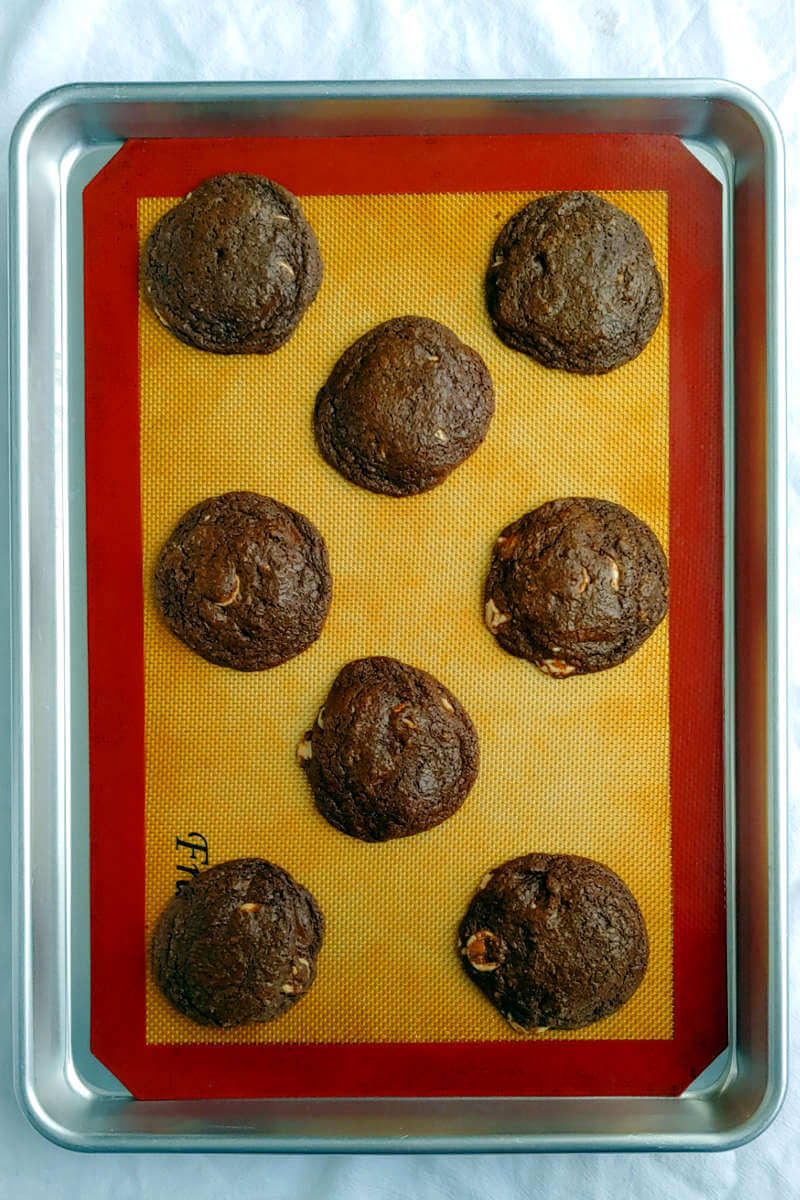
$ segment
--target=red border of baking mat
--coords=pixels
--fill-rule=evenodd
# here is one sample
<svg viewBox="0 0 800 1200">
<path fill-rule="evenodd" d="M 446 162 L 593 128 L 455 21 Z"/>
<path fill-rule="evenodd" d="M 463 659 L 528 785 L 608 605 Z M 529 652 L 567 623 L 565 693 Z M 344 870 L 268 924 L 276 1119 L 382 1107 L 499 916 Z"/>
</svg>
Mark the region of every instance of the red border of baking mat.
<svg viewBox="0 0 800 1200">
<path fill-rule="evenodd" d="M 722 447 L 721 199 L 719 185 L 675 138 L 649 135 L 468 136 L 147 140 L 128 142 L 84 192 L 85 260 L 86 465 L 91 831 L 91 1044 L 93 1053 L 139 1098 L 413 1095 L 678 1094 L 726 1047 L 727 1033 L 722 726 Z M 581 189 L 661 189 L 669 194 L 670 358 L 670 712 L 671 732 L 674 1038 L 662 1041 L 606 1040 L 471 1043 L 262 1045 L 146 1045 L 145 1034 L 144 861 L 144 696 L 138 380 L 138 196 L 182 196 L 208 175 L 229 171 L 268 173 L 298 194 Z"/>
</svg>

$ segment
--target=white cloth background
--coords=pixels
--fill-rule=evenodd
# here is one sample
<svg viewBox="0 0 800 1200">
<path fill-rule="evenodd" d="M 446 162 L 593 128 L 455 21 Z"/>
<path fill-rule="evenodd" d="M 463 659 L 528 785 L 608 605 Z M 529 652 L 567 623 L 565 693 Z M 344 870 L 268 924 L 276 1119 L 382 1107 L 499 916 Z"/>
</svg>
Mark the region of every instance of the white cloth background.
<svg viewBox="0 0 800 1200">
<path fill-rule="evenodd" d="M 0 154 L 21 111 L 44 90 L 71 81 L 341 79 L 384 78 L 724 77 L 750 86 L 770 103 L 782 122 L 788 145 L 790 218 L 789 280 L 799 277 L 800 239 L 795 228 L 798 206 L 794 4 L 789 0 L 431 0 L 84 0 L 4 0 L 0 5 Z M 800 1079 L 791 1082 L 788 1100 L 772 1128 L 752 1145 L 719 1155 L 389 1157 L 77 1155 L 49 1144 L 29 1127 L 13 1099 L 9 1021 L 0 1026 L 0 1199 L 33 1200 L 67 1197 L 127 1199 L 180 1193 L 195 1200 L 236 1196 L 237 1200 L 315 1198 L 449 1200 L 520 1200 L 534 1194 L 550 1200 L 598 1197 L 703 1200 L 732 1197 L 787 1198 L 800 1194 Z M 791 667 L 790 771 L 793 775 L 790 901 L 795 919 L 800 913 L 800 632 L 797 618 L 790 633 Z M 800 546 L 800 353 L 797 349 L 798 306 L 790 294 L 790 552 L 796 568 Z M 5 848 L 0 855 L 0 1013 L 9 1010 L 9 862 Z M 0 270 L 6 261 L 7 175 L 0 182 Z M 795 969 L 792 1042 L 797 1048 L 800 1025 L 800 973 Z M 5 589 L 0 588 L 0 653 L 7 662 Z M 800 926 L 791 933 L 791 958 L 800 965 Z M 6 473 L 6 437 L 0 427 L 0 479 Z M 7 788 L 0 788 L 0 819 L 6 829 Z M 2 687 L 0 715 L 7 729 L 8 704 Z M 6 523 L 0 520 L 0 554 L 5 555 Z M 790 586 L 790 602 L 800 614 L 795 586 Z M 0 779 L 7 749 L 2 737 Z"/>
</svg>

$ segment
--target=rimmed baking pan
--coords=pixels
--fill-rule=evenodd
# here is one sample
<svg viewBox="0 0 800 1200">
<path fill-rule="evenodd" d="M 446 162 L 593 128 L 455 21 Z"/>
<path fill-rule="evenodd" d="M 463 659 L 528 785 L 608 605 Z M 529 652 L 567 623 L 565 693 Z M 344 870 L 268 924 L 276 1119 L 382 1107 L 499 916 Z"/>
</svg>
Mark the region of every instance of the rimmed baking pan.
<svg viewBox="0 0 800 1200">
<path fill-rule="evenodd" d="M 784 1085 L 783 588 L 783 201 L 780 135 L 758 100 L 730 84 L 658 84 L 296 85 L 75 87 L 42 98 L 20 122 L 12 146 L 12 318 L 15 488 L 15 686 L 18 892 L 17 993 L 20 1099 L 40 1130 L 62 1143 L 81 1148 L 439 1151 L 731 1146 L 760 1131 L 778 1108 Z M 113 770 L 114 756 L 90 711 L 87 624 L 87 563 L 89 572 L 89 634 L 97 647 L 98 566 L 108 565 L 97 542 L 97 462 L 102 410 L 92 395 L 98 322 L 83 262 L 97 267 L 83 210 L 84 191 L 125 142 L 199 138 L 207 149 L 222 138 L 239 148 L 254 139 L 329 140 L 420 137 L 436 148 L 460 139 L 523 139 L 557 148 L 567 139 L 598 135 L 679 139 L 717 182 L 720 286 L 707 302 L 718 315 L 718 400 L 689 393 L 681 403 L 689 418 L 671 436 L 699 440 L 693 461 L 696 478 L 719 457 L 721 642 L 712 664 L 696 639 L 697 675 L 682 674 L 683 687 L 697 689 L 696 714 L 707 713 L 718 685 L 723 726 L 719 808 L 706 822 L 725 836 L 727 938 L 718 922 L 715 962 L 727 962 L 727 1032 L 704 1043 L 720 1051 L 711 1063 L 687 1058 L 703 1074 L 663 1088 L 634 1074 L 610 1096 L 604 1086 L 557 1085 L 484 1087 L 464 1070 L 465 1087 L 384 1088 L 359 1083 L 355 1097 L 331 1083 L 257 1100 L 257 1088 L 213 1087 L 215 1099 L 133 1099 L 116 1074 L 141 1095 L 204 1095 L 196 1083 L 164 1092 L 126 1077 L 119 1065 L 131 1050 L 126 1010 L 117 1040 L 108 1004 L 98 1029 L 98 980 L 114 987 L 109 911 L 118 900 L 121 930 L 138 880 L 139 832 L 119 824 L 115 840 L 88 797 L 100 771 Z M 174 1069 L 196 1079 L 199 1048 L 183 1045 Z M 679 1045 L 689 1019 L 676 983 L 672 1039 Z M 715 441 L 691 416 L 718 406 Z M 90 965 L 89 861 L 92 875 L 94 959 Z M 596 176 L 582 186 L 613 187 Z"/>
</svg>

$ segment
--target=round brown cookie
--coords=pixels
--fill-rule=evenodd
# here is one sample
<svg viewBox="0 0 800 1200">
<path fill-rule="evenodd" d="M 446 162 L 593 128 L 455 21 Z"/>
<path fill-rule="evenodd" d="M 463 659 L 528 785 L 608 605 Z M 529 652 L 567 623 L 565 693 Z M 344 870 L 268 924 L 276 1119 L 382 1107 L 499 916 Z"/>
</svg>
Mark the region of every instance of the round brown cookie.
<svg viewBox="0 0 800 1200">
<path fill-rule="evenodd" d="M 623 662 L 647 639 L 668 611 L 668 570 L 664 553 L 653 531 L 635 515 L 611 501 L 587 498 L 568 498 L 548 502 L 505 527 L 495 545 L 485 589 L 485 622 L 505 651 L 531 661 L 546 674 L 557 678 L 603 670 Z"/>
<path fill-rule="evenodd" d="M 231 860 L 200 873 L 182 887 L 163 912 L 156 927 L 150 951 L 154 980 L 177 1010 L 201 1024 L 228 1027 L 251 1021 L 269 1021 L 287 1011 L 308 991 L 314 981 L 325 928 L 324 918 L 313 896 L 280 867 L 259 858 Z"/>
<path fill-rule="evenodd" d="M 530 355 L 545 366 L 585 374 L 604 373 L 638 356 L 658 327 L 663 307 L 663 287 L 649 240 L 635 218 L 591 192 L 561 192 L 540 197 L 524 207 L 507 222 L 496 241 L 486 279 L 487 306 L 497 335 L 509 346 Z"/>
<path fill-rule="evenodd" d="M 200 349 L 220 353 L 266 353 L 276 350 L 289 338 L 318 291 L 322 275 L 322 263 L 317 240 L 295 197 L 279 184 L 256 174 L 223 174 L 206 180 L 158 221 L 148 240 L 142 257 L 145 289 L 157 316 L 181 340 Z"/>
<path fill-rule="evenodd" d="M 625 883 L 609 868 L 591 859 L 570 855 L 529 854 L 511 860 L 485 875 L 459 927 L 458 946 L 465 971 L 518 1032 L 579 1028 L 614 1013 L 633 995 L 645 974 L 649 954 L 647 933 L 639 906 Z"/>
<path fill-rule="evenodd" d="M 304 735 L 298 747 L 298 758 L 308 775 L 318 809 L 333 826 L 351 836 L 371 843 L 411 835 L 430 829 L 456 813 L 476 779 L 478 765 L 478 738 L 471 720 L 458 700 L 431 674 L 388 657 L 372 657 L 350 662 L 341 670 L 312 729 Z"/>
<path fill-rule="evenodd" d="M 155 594 L 168 627 L 190 648 L 212 663 L 244 671 L 261 670 L 279 665 L 308 648 L 320 635 L 330 603 L 331 585 L 326 545 L 320 533 L 304 516 L 270 498 L 249 492 L 232 492 L 202 501 L 183 515 L 162 549 L 155 572 Z"/>
<path fill-rule="evenodd" d="M 406 496 L 423 492 L 442 482 L 450 472 L 472 454 L 484 439 L 495 407 L 492 382 L 482 358 L 445 326 L 424 317 L 406 316 L 387 321 L 369 331 L 344 352 L 317 397 L 314 420 L 317 443 L 325 460 L 352 482 L 371 491 L 392 496 Z"/>
</svg>

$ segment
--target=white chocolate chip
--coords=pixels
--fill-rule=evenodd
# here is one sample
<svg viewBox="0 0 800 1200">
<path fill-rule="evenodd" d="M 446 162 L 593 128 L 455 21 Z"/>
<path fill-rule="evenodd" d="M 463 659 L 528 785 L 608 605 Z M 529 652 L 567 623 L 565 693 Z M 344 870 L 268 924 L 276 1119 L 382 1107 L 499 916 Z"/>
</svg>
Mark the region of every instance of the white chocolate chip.
<svg viewBox="0 0 800 1200">
<path fill-rule="evenodd" d="M 278 260 L 278 266 L 287 273 L 290 277 L 294 278 L 295 274 L 294 270 L 289 263 L 284 260 Z"/>
<path fill-rule="evenodd" d="M 617 561 L 609 555 L 604 556 L 610 564 L 610 586 L 615 591 L 619 591 L 619 581 L 620 573 Z"/>
<path fill-rule="evenodd" d="M 297 746 L 297 758 L 300 763 L 310 760 L 313 755 L 310 732 L 304 733 Z"/>
<path fill-rule="evenodd" d="M 319 709 L 317 716 L 316 722 L 320 730 L 324 730 L 324 706 Z"/>
<path fill-rule="evenodd" d="M 261 906 L 258 902 L 248 902 L 239 906 L 239 911 L 250 913 L 257 912 Z"/>
<path fill-rule="evenodd" d="M 470 935 L 462 951 L 474 970 L 481 972 L 495 971 L 500 965 L 504 956 L 504 950 L 502 940 L 490 930 L 481 930 Z"/>
<path fill-rule="evenodd" d="M 478 887 L 478 891 L 485 889 L 488 884 L 493 876 L 493 872 L 489 871 L 484 875 L 479 883 Z"/>
<path fill-rule="evenodd" d="M 519 535 L 515 533 L 508 535 L 502 535 L 497 538 L 495 549 L 505 558 L 509 557 L 512 553 L 519 539 Z"/>
<path fill-rule="evenodd" d="M 533 664 L 543 673 L 554 678 L 563 678 L 575 673 L 577 669 L 574 665 L 569 664 L 560 659 L 543 659 Z"/>
<path fill-rule="evenodd" d="M 454 706 L 450 702 L 447 698 L 443 696 L 440 700 L 441 706 L 446 711 L 452 714 L 455 712 Z"/>
<path fill-rule="evenodd" d="M 418 725 L 411 716 L 406 714 L 410 706 L 407 702 L 400 702 L 392 708 L 392 713 L 398 717 L 398 723 L 403 726 L 413 731 L 418 730 Z"/>
<path fill-rule="evenodd" d="M 509 1014 L 501 1014 L 510 1026 L 517 1032 L 523 1034 L 539 1034 L 549 1032 L 549 1027 L 541 1026 L 540 1027 L 526 1028 L 517 1023 Z"/>
<path fill-rule="evenodd" d="M 240 580 L 238 575 L 234 573 L 234 585 L 229 595 L 221 600 L 216 601 L 217 605 L 221 607 L 226 607 L 233 603 L 240 595 Z"/>
<path fill-rule="evenodd" d="M 431 362 L 436 362 L 440 361 L 439 356 L 433 355 L 426 355 L 426 361 Z"/>
<path fill-rule="evenodd" d="M 440 442 L 445 443 L 449 441 L 448 435 L 446 433 L 443 429 L 440 428 L 435 431 L 434 437 Z"/>
<path fill-rule="evenodd" d="M 485 621 L 489 629 L 493 632 L 511 619 L 509 614 L 503 613 L 497 606 L 491 596 L 485 605 Z"/>
<path fill-rule="evenodd" d="M 285 215 L 276 213 L 274 216 L 274 220 L 281 222 L 290 222 L 290 217 Z"/>
<path fill-rule="evenodd" d="M 281 989 L 282 993 L 289 995 L 297 994 L 303 990 L 310 977 L 310 963 L 308 959 L 304 957 L 299 957 L 296 963 L 292 965 L 291 970 L 292 980 L 282 985 Z M 298 968 L 301 963 L 304 969 L 302 973 Z"/>
</svg>

